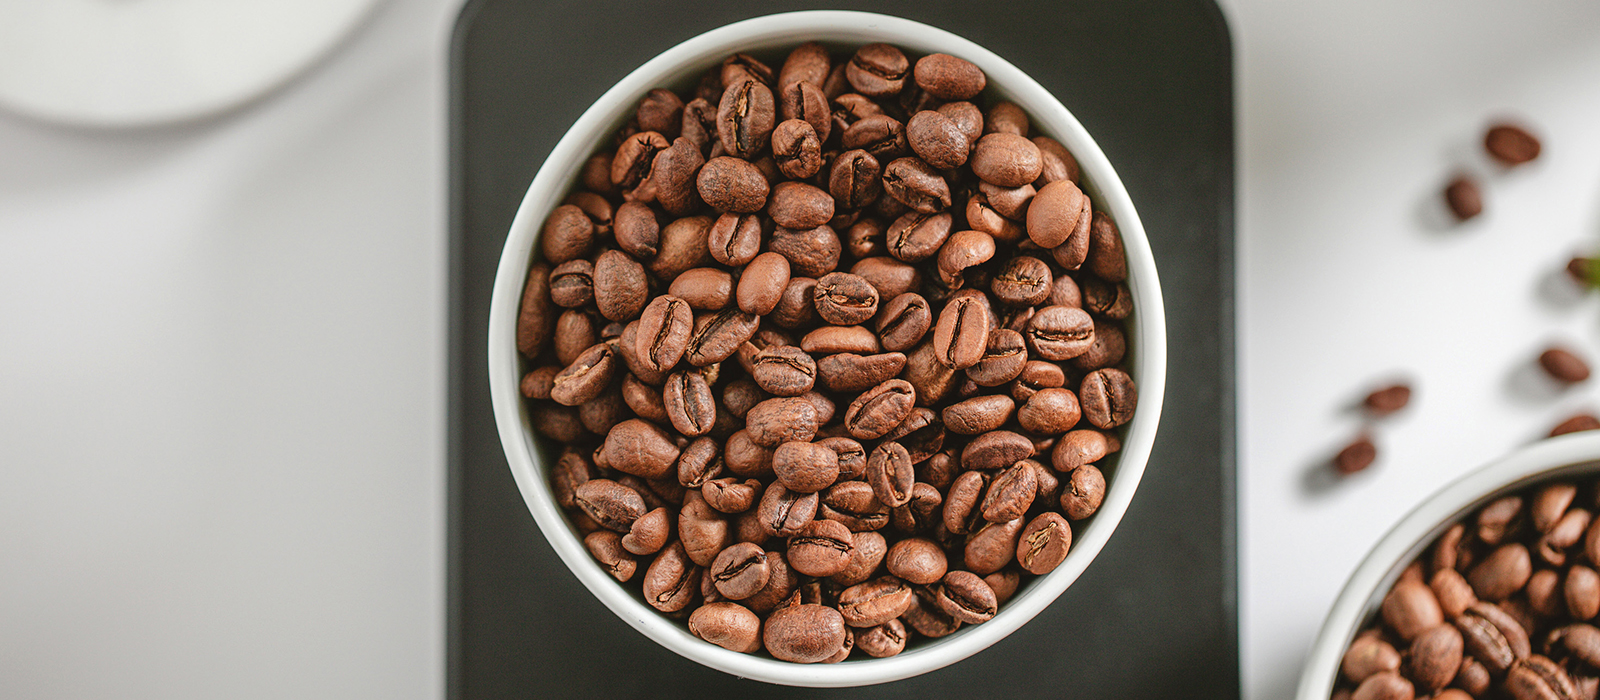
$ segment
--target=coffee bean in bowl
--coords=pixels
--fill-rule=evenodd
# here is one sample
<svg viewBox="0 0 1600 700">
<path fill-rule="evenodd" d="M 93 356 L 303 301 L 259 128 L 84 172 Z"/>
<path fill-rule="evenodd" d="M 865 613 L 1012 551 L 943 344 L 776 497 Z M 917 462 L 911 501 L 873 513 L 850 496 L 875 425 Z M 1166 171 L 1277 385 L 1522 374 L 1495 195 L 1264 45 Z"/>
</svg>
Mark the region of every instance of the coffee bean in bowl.
<svg viewBox="0 0 1600 700">
<path fill-rule="evenodd" d="M 1000 639 L 1051 602 L 1097 554 L 1132 498 L 1152 443 L 1163 390 L 1162 308 L 1152 260 L 1135 212 L 1105 158 L 1054 98 L 1002 59 L 960 38 L 907 20 L 848 12 L 804 12 L 750 20 L 702 35 L 652 60 L 602 97 L 552 152 L 513 223 L 496 286 L 489 340 L 496 414 L 512 471 L 537 522 L 568 567 L 622 619 L 679 654 L 737 675 L 793 685 L 860 685 L 906 677 L 957 661 Z"/>
<path fill-rule="evenodd" d="M 1345 585 L 1316 642 L 1301 680 L 1299 700 L 1338 698 L 1595 698 L 1600 686 L 1600 522 L 1593 517 L 1600 509 L 1600 434 L 1587 433 L 1543 440 L 1462 477 L 1417 506 L 1378 543 Z"/>
</svg>

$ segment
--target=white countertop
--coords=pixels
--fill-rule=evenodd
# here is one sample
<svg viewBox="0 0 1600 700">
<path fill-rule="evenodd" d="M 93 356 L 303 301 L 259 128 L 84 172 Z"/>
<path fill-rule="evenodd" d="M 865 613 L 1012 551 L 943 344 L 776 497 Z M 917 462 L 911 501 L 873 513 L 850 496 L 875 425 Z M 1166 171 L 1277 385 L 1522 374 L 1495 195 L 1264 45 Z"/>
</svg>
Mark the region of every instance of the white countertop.
<svg viewBox="0 0 1600 700">
<path fill-rule="evenodd" d="M 106 132 L 60 129 L 0 113 L 0 390 L 6 398 L 0 429 L 0 622 L 0 671 L 8 698 L 440 698 L 444 681 L 445 46 L 459 0 L 391 0 L 328 61 L 282 91 L 220 119 L 158 130 Z M 1557 392 L 1528 370 L 1547 340 L 1560 339 L 1600 359 L 1600 301 L 1573 293 L 1558 274 L 1573 250 L 1600 247 L 1600 5 L 1591 0 L 1286 2 L 1227 0 L 1238 60 L 1240 171 L 1239 229 L 1241 621 L 1246 698 L 1266 700 L 1291 694 L 1302 658 L 1339 586 L 1373 542 L 1408 509 L 1451 478 L 1535 437 L 1575 408 L 1600 408 L 1595 386 Z M 1455 167 L 1485 168 L 1477 144 L 1489 118 L 1521 115 L 1545 136 L 1545 156 L 1529 167 L 1487 178 L 1487 214 L 1462 228 L 1438 228 L 1422 215 Z M 1404 375 L 1418 388 L 1411 408 L 1376 428 L 1381 458 L 1370 471 L 1342 481 L 1325 478 L 1320 464 L 1360 428 L 1348 406 L 1384 378 Z"/>
</svg>

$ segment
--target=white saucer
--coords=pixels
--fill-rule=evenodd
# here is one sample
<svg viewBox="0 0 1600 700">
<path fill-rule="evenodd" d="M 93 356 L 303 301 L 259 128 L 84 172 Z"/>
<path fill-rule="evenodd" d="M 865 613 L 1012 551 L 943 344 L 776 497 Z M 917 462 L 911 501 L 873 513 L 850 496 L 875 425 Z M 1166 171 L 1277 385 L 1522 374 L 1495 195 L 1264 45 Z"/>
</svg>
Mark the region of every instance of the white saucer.
<svg viewBox="0 0 1600 700">
<path fill-rule="evenodd" d="M 86 126 L 113 127 L 146 126 L 191 119 L 222 112 L 278 87 L 308 68 L 349 34 L 379 0 L 0 0 L 0 106 L 43 120 Z"/>
</svg>

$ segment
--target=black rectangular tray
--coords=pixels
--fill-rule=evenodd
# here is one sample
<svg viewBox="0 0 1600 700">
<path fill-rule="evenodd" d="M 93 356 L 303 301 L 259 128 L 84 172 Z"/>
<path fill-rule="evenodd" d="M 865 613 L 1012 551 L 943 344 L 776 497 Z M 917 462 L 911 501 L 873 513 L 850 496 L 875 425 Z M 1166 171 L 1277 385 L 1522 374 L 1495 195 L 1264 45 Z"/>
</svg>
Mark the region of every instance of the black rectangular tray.
<svg viewBox="0 0 1600 700">
<path fill-rule="evenodd" d="M 826 692 L 838 697 L 1238 698 L 1234 491 L 1233 239 L 1234 207 L 1232 60 L 1228 28 L 1213 0 L 1018 0 L 997 4 L 923 0 L 869 3 L 573 0 L 473 0 L 461 12 L 451 56 L 451 219 L 448 696 L 454 700 L 526 698 L 808 697 L 824 691 L 769 686 L 720 673 L 679 657 L 631 629 L 588 593 L 551 550 L 521 500 L 502 453 L 490 406 L 485 347 L 490 288 L 507 230 L 525 189 L 555 142 L 604 90 L 650 57 L 698 33 L 750 16 L 797 9 L 863 9 L 899 15 L 951 30 L 996 51 L 1050 89 L 1086 126 L 1115 165 L 1143 218 L 1160 270 L 1169 327 L 1169 382 L 1160 432 L 1143 482 L 1120 528 L 1081 578 L 1038 617 L 988 650 L 937 672 L 877 687 Z"/>
</svg>

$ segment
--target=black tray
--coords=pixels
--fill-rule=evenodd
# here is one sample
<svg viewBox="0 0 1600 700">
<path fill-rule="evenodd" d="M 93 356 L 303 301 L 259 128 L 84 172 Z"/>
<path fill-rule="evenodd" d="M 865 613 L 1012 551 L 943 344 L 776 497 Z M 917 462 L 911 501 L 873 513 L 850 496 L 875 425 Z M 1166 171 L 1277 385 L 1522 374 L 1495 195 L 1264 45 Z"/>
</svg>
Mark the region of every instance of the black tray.
<svg viewBox="0 0 1600 700">
<path fill-rule="evenodd" d="M 953 666 L 902 682 L 830 693 L 840 697 L 1238 698 L 1239 692 L 1235 577 L 1233 299 L 1233 118 L 1231 45 L 1225 21 L 1212 0 L 1024 0 L 992 5 L 929 0 L 828 5 L 794 0 L 751 4 L 722 0 L 647 3 L 616 0 L 474 0 L 460 16 L 451 57 L 451 280 L 448 691 L 453 700 L 504 698 L 735 697 L 754 692 L 776 697 L 804 697 L 824 691 L 783 688 L 735 678 L 676 656 L 630 628 L 588 593 L 551 550 L 521 500 L 502 453 L 491 410 L 486 365 L 486 320 L 494 271 L 511 220 L 529 182 L 556 141 L 602 91 L 646 60 L 686 38 L 733 21 L 769 12 L 841 6 L 899 15 L 955 31 L 999 53 L 1054 92 L 1094 135 L 1126 184 L 1147 229 L 1161 273 L 1169 328 L 1169 382 L 1161 428 L 1144 480 L 1121 526 L 1083 576 L 1037 618 L 989 649 Z"/>
</svg>

